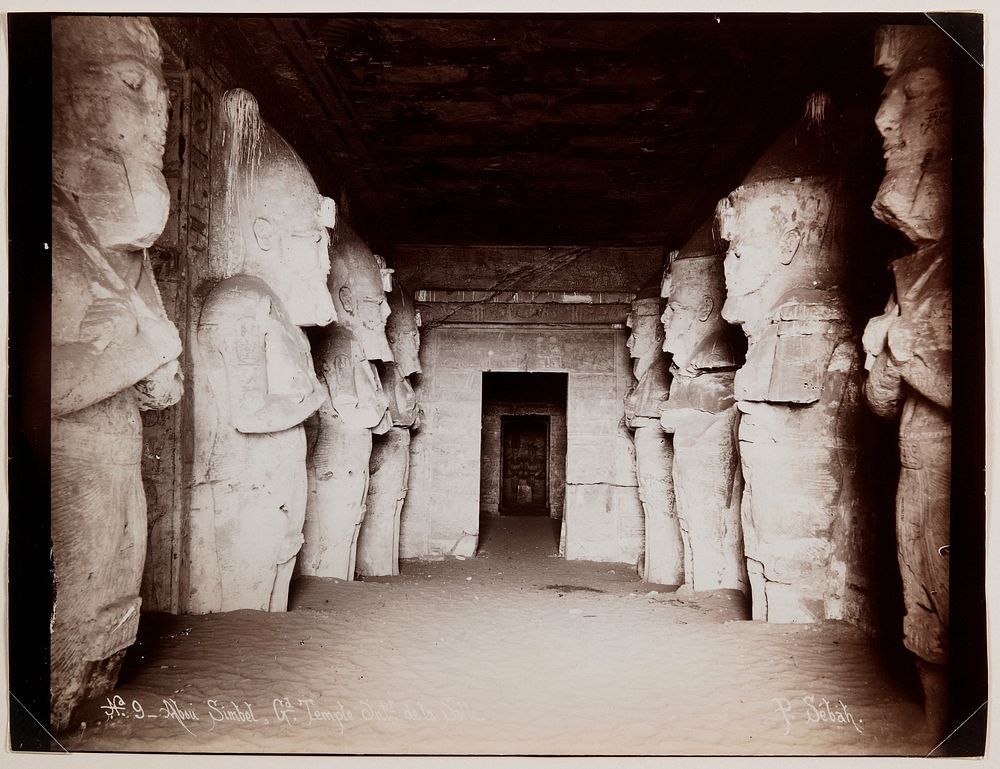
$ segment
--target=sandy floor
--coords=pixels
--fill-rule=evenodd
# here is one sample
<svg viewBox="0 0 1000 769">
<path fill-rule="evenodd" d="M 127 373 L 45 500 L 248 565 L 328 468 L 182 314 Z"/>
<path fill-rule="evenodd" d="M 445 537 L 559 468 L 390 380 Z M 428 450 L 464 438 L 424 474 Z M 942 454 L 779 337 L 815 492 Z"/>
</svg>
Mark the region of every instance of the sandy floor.
<svg viewBox="0 0 1000 769">
<path fill-rule="evenodd" d="M 401 576 L 349 583 L 311 578 L 296 581 L 289 613 L 237 612 L 206 616 L 147 615 L 115 692 L 78 710 L 83 723 L 59 737 L 68 750 L 235 752 L 543 754 L 925 754 L 930 748 L 916 734 L 920 716 L 915 691 L 897 682 L 866 638 L 843 623 L 785 626 L 746 622 L 742 596 L 729 592 L 679 597 L 672 589 L 642 584 L 630 566 L 566 561 L 555 556 L 555 534 L 548 520 L 503 518 L 485 531 L 478 557 L 464 561 L 404 562 Z"/>
</svg>

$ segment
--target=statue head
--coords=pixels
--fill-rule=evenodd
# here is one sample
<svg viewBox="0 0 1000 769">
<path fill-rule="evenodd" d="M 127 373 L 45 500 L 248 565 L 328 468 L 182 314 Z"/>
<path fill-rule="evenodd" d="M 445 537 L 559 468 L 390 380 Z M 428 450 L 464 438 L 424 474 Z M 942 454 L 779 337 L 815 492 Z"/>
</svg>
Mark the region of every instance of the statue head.
<svg viewBox="0 0 1000 769">
<path fill-rule="evenodd" d="M 225 271 L 227 277 L 241 273 L 254 275 L 264 280 L 284 304 L 292 322 L 297 326 L 327 325 L 337 317 L 326 283 L 330 267 L 328 252 L 329 237 L 327 229 L 334 226 L 335 209 L 332 200 L 321 196 L 311 175 L 298 155 L 261 117 L 256 99 L 244 89 L 232 89 L 223 95 L 227 173 L 227 213 L 230 218 L 232 242 Z"/>
<path fill-rule="evenodd" d="M 727 295 L 721 314 L 728 322 L 743 324 L 745 331 L 765 321 L 796 289 L 825 290 L 840 284 L 846 269 L 840 250 L 840 225 L 843 218 L 843 206 L 839 205 L 835 145 L 822 120 L 828 102 L 820 95 L 813 94 L 807 115 L 767 151 L 740 186 L 717 205 L 716 218 L 720 236 L 728 242 L 724 266 Z"/>
<path fill-rule="evenodd" d="M 736 356 L 730 342 L 730 326 L 720 315 L 726 295 L 723 269 L 724 247 L 713 225 L 713 221 L 709 221 L 698 230 L 681 250 L 671 252 L 669 263 L 664 273 L 661 296 L 668 301 L 661 317 L 664 331 L 663 350 L 672 354 L 673 365 L 682 373 L 693 376 L 697 371 L 737 366 Z"/>
<path fill-rule="evenodd" d="M 640 380 L 645 373 L 662 354 L 663 330 L 659 321 L 662 301 L 657 297 L 647 297 L 634 300 L 626 322 L 631 331 L 627 344 L 630 356 L 634 360 L 633 369 L 636 380 Z"/>
<path fill-rule="evenodd" d="M 900 231 L 916 245 L 941 240 L 950 224 L 952 143 L 952 89 L 949 39 L 934 26 L 888 26 L 880 29 L 876 37 L 875 66 L 889 78 L 883 90 L 881 105 L 874 120 L 883 140 L 886 171 L 872 208 L 877 218 Z"/>
<path fill-rule="evenodd" d="M 393 354 L 386 336 L 386 322 L 391 313 L 384 286 L 391 280 L 390 273 L 371 251 L 342 216 L 335 230 L 330 250 L 331 271 L 328 284 L 337 311 L 338 323 L 349 329 L 369 360 L 393 361 Z"/>
<path fill-rule="evenodd" d="M 414 308 L 412 295 L 397 283 L 396 287 L 388 296 L 391 313 L 388 317 L 386 325 L 386 335 L 397 367 L 401 375 L 406 376 L 415 373 L 422 373 L 419 358 L 420 335 L 419 330 L 421 322 L 419 313 Z"/>
<path fill-rule="evenodd" d="M 131 251 L 150 246 L 160 236 L 169 212 L 169 193 L 162 173 L 168 114 L 168 93 L 161 69 L 162 59 L 157 33 L 145 17 L 73 16 L 55 18 L 52 23 L 52 99 L 53 183 L 69 192 L 79 202 L 80 209 L 103 249 Z"/>
</svg>

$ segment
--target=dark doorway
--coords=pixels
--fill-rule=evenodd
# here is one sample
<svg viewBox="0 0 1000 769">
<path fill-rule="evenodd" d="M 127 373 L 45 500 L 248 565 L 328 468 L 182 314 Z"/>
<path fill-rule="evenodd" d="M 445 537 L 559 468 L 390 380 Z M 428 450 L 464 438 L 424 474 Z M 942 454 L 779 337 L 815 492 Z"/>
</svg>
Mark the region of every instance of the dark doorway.
<svg viewBox="0 0 1000 769">
<path fill-rule="evenodd" d="M 482 516 L 549 516 L 554 519 L 561 519 L 565 494 L 566 416 L 568 374 L 558 373 L 483 372 L 482 434 L 480 495 Z"/>
<path fill-rule="evenodd" d="M 548 491 L 548 466 L 550 417 L 541 415 L 501 416 L 501 497 L 499 510 L 502 515 L 514 515 L 549 514 Z"/>
</svg>

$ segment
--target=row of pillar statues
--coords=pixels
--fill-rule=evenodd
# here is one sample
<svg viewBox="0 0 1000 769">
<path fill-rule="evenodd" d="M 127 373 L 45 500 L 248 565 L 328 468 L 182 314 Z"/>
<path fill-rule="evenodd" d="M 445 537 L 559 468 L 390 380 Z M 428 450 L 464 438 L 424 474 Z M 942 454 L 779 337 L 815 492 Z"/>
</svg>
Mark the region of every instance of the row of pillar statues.
<svg viewBox="0 0 1000 769">
<path fill-rule="evenodd" d="M 840 619 L 867 622 L 866 521 L 876 514 L 857 491 L 862 398 L 880 415 L 899 420 L 900 475 L 895 518 L 905 603 L 904 644 L 918 656 L 931 718 L 941 718 L 947 652 L 951 373 L 950 74 L 944 38 L 932 28 L 888 27 L 878 35 L 876 65 L 889 77 L 875 123 L 884 139 L 886 173 L 873 207 L 876 217 L 905 234 L 913 251 L 892 264 L 895 289 L 884 310 L 861 334 L 848 302 L 846 278 L 852 260 L 843 236 L 852 221 L 839 136 L 825 118 L 833 107 L 819 95 L 810 101 L 808 116 L 770 150 L 665 268 L 659 296 L 641 296 L 629 319 L 637 385 L 625 401 L 625 424 L 632 430 L 647 530 L 643 574 L 649 581 L 750 592 L 754 619 L 782 622 Z M 405 292 L 319 189 L 300 157 L 261 117 L 254 96 L 238 88 L 223 96 L 224 235 L 213 244 L 214 273 L 187 342 L 191 357 L 194 441 L 187 557 L 190 575 L 185 611 L 285 610 L 291 573 L 342 578 L 398 573 L 399 518 L 407 482 L 410 436 L 421 420 L 410 377 L 420 373 L 418 316 Z M 65 17 L 53 20 L 52 538 L 56 585 L 51 646 L 52 724 L 62 729 L 76 704 L 113 686 L 125 650 L 136 637 L 146 534 L 140 411 L 167 408 L 182 399 L 181 336 L 164 311 L 146 252 L 165 226 L 170 202 L 162 171 L 168 100 L 157 33 L 145 18 Z M 747 340 L 745 359 L 731 335 L 737 325 Z"/>
<path fill-rule="evenodd" d="M 419 372 L 419 318 L 403 290 L 394 290 L 392 272 L 337 213 L 333 200 L 323 197 L 299 156 L 260 116 L 255 97 L 240 88 L 223 94 L 226 235 L 216 260 L 226 271 L 206 296 L 192 343 L 195 396 L 193 484 L 189 562 L 191 576 L 187 612 L 202 613 L 249 609 L 284 611 L 292 573 L 352 580 L 356 572 L 373 576 L 398 574 L 398 531 L 409 461 L 409 431 L 419 426 L 419 408 L 408 377 Z"/>
<path fill-rule="evenodd" d="M 659 297 L 642 294 L 634 301 L 628 323 L 636 384 L 625 400 L 626 422 L 633 431 L 639 489 L 647 521 L 643 579 L 693 590 L 736 589 L 750 595 L 753 619 L 775 622 L 812 622 L 835 618 L 871 626 L 872 559 L 891 555 L 870 552 L 873 517 L 883 515 L 863 493 L 864 407 L 899 422 L 900 475 L 896 499 L 897 557 L 903 581 L 904 645 L 915 654 L 924 689 L 928 729 L 940 736 L 946 715 L 950 491 L 951 323 L 951 98 L 948 41 L 934 27 L 883 27 L 876 40 L 876 65 L 888 78 L 875 122 L 883 141 L 887 168 L 871 212 L 907 237 L 912 250 L 891 264 L 895 287 L 883 314 L 862 327 L 852 315 L 848 277 L 857 259 L 847 235 L 857 215 L 850 182 L 850 143 L 827 96 L 814 93 L 800 122 L 775 143 L 683 248 L 670 254 Z M 739 327 L 747 339 L 745 358 L 736 352 L 729 323 Z"/>
<path fill-rule="evenodd" d="M 340 577 L 398 574 L 399 516 L 406 490 L 410 436 L 421 414 L 409 378 L 419 372 L 419 318 L 410 297 L 392 283 L 392 270 L 352 231 L 292 148 L 261 118 L 255 98 L 240 88 L 222 96 L 224 236 L 213 239 L 212 265 L 197 320 L 186 341 L 191 357 L 194 442 L 186 556 L 190 573 L 184 611 L 202 613 L 244 609 L 285 610 L 291 573 Z M 66 726 L 75 705 L 114 686 L 125 649 L 135 640 L 141 604 L 140 587 L 146 553 L 146 504 L 140 469 L 142 446 L 140 410 L 169 408 L 184 396 L 181 334 L 165 314 L 146 252 L 167 222 L 170 200 L 162 169 L 169 106 L 158 37 L 148 19 L 132 17 L 61 17 L 53 20 L 52 536 L 56 586 L 51 633 L 51 722 L 56 730 Z"/>
</svg>

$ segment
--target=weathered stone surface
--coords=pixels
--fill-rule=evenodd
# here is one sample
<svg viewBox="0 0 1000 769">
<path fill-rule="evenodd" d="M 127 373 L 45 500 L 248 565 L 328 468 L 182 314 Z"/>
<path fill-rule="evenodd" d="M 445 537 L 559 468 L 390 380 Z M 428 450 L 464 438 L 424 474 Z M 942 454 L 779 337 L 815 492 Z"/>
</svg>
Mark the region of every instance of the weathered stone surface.
<svg viewBox="0 0 1000 769">
<path fill-rule="evenodd" d="M 139 593 L 146 547 L 146 504 L 139 467 L 142 445 L 140 410 L 165 408 L 181 398 L 182 386 L 178 362 L 181 346 L 177 330 L 167 318 L 144 250 L 159 236 L 168 215 L 168 194 L 162 171 L 167 114 L 167 96 L 157 35 L 145 18 L 73 17 L 53 20 L 53 251 L 51 425 L 51 527 L 56 588 L 51 627 L 51 722 L 54 729 L 64 729 L 76 704 L 113 688 L 125 650 L 135 639 L 141 601 Z"/>
<path fill-rule="evenodd" d="M 356 572 L 365 576 L 394 576 L 399 574 L 398 561 L 400 516 L 407 490 L 411 436 L 409 427 L 394 426 L 383 435 L 374 437 L 370 463 L 370 477 L 366 506 L 367 510 L 360 529 L 357 547 Z"/>
<path fill-rule="evenodd" d="M 392 421 L 388 411 L 388 399 L 373 364 L 367 359 L 360 343 L 346 327 L 336 324 L 324 330 L 312 354 L 328 395 L 317 413 L 315 442 L 309 453 L 309 499 L 305 519 L 304 542 L 300 568 L 302 574 L 351 580 L 354 576 L 360 526 L 365 515 L 373 431 L 382 434 L 391 429 Z"/>
<path fill-rule="evenodd" d="M 953 113 L 951 43 L 943 32 L 931 26 L 889 26 L 880 29 L 876 43 L 875 66 L 888 78 L 875 122 L 883 140 L 886 162 L 886 172 L 873 204 L 873 210 L 879 219 L 899 230 L 915 245 L 940 242 L 950 236 L 952 191 L 952 121 Z"/>
<path fill-rule="evenodd" d="M 670 400 L 661 417 L 662 428 L 673 435 L 673 477 L 678 519 L 684 544 L 684 565 L 685 583 L 697 591 L 727 588 L 748 591 L 740 507 L 743 483 L 737 440 L 739 416 L 732 396 L 733 372 L 709 371 L 693 378 L 676 376 L 672 383 Z"/>
<path fill-rule="evenodd" d="M 742 507 L 744 542 L 755 618 L 775 622 L 804 622 L 839 618 L 870 625 L 865 547 L 867 513 L 857 485 L 858 405 L 857 341 L 841 295 L 848 264 L 842 241 L 851 203 L 832 175 L 831 131 L 818 132 L 806 118 L 769 150 L 742 184 L 717 209 L 722 237 L 729 242 L 725 263 L 727 295 L 722 317 L 742 326 L 749 342 L 746 362 L 736 375 L 734 389 L 740 411 L 739 442 L 745 485 Z M 811 112 L 816 115 L 829 105 L 814 96 Z"/>
<path fill-rule="evenodd" d="M 725 296 L 723 268 L 724 247 L 710 220 L 679 252 L 673 252 L 661 286 L 667 305 L 662 317 L 664 328 L 664 350 L 672 354 L 670 397 L 661 408 L 661 426 L 673 436 L 673 469 L 674 491 L 684 550 L 684 582 L 696 591 L 728 588 L 748 591 L 739 504 L 743 487 L 736 433 L 739 416 L 733 395 L 733 383 L 737 357 L 730 342 L 731 328 L 720 315 Z"/>
<path fill-rule="evenodd" d="M 898 556 L 902 574 L 904 605 L 904 644 L 922 660 L 921 674 L 926 696 L 925 708 L 934 728 L 941 730 L 948 697 L 942 688 L 943 666 L 948 660 L 950 502 L 952 333 L 951 316 L 952 81 L 949 42 L 936 28 L 896 26 L 881 29 L 876 44 L 876 65 L 888 78 L 875 122 L 884 140 L 886 173 L 872 208 L 879 219 L 901 231 L 917 249 L 892 264 L 896 287 L 884 314 L 870 321 L 863 337 L 869 374 L 864 393 L 877 414 L 899 419 L 900 475 L 896 506 Z"/>
<path fill-rule="evenodd" d="M 329 209 L 300 158 L 259 116 L 254 98 L 238 88 L 225 94 L 222 102 L 226 131 L 227 178 L 225 192 L 229 238 L 217 260 L 224 265 L 223 279 L 209 293 L 201 309 L 193 354 L 195 377 L 195 448 L 189 548 L 190 582 L 186 611 L 200 613 L 247 609 L 283 611 L 287 605 L 288 585 L 301 544 L 307 487 L 303 421 L 319 407 L 327 394 L 314 372 L 307 339 L 299 326 L 329 324 L 336 316 L 326 285 Z"/>
<path fill-rule="evenodd" d="M 589 477 L 603 479 L 599 481 L 567 483 L 563 533 L 561 540 L 561 551 L 567 559 L 575 559 L 616 562 L 637 565 L 642 555 L 644 546 L 644 515 L 640 499 L 636 470 L 635 448 L 629 432 L 622 418 L 614 433 L 599 440 L 599 448 L 589 449 L 603 456 L 603 473 Z M 568 453 L 567 462 L 568 468 L 575 464 L 582 449 L 574 440 L 571 420 L 567 430 L 571 449 Z"/>
<path fill-rule="evenodd" d="M 644 517 L 640 500 L 635 464 L 635 451 L 623 414 L 623 399 L 632 381 L 625 340 L 619 335 L 612 350 L 594 345 L 590 354 L 608 356 L 615 361 L 614 373 L 570 372 L 567 413 L 567 480 L 564 553 L 568 559 L 588 559 L 638 564 L 644 546 Z"/>
<path fill-rule="evenodd" d="M 679 585 L 685 581 L 684 558 L 681 531 L 676 511 L 674 483 L 672 472 L 674 454 L 671 436 L 663 431 L 656 420 L 648 420 L 649 424 L 635 425 L 633 429 L 639 497 L 643 508 L 645 525 L 644 536 L 645 547 L 641 575 L 644 581 L 668 585 Z"/>
<path fill-rule="evenodd" d="M 420 427 L 421 413 L 420 404 L 408 376 L 402 375 L 397 364 L 387 363 L 380 367 L 383 373 L 380 377 L 385 394 L 389 416 L 394 426 L 416 429 Z"/>
</svg>

